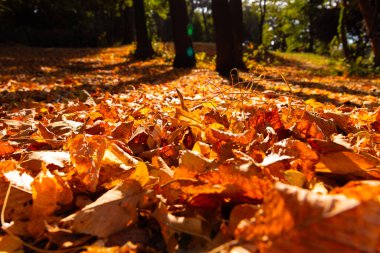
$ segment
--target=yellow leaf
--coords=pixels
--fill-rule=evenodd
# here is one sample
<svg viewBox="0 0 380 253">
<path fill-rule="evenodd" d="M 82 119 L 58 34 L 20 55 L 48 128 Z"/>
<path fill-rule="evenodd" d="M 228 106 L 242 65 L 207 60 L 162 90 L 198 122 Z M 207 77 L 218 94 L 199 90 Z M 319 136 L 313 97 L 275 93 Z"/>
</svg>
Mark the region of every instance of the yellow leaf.
<svg viewBox="0 0 380 253">
<path fill-rule="evenodd" d="M 306 181 L 306 178 L 304 174 L 296 170 L 288 170 L 284 172 L 285 179 L 292 185 L 300 187 L 303 187 Z"/>
<path fill-rule="evenodd" d="M 141 161 L 139 161 L 136 166 L 135 171 L 130 175 L 130 179 L 133 179 L 137 181 L 142 185 L 140 186 L 145 186 L 149 181 L 149 172 L 147 167 L 145 163 Z"/>
</svg>

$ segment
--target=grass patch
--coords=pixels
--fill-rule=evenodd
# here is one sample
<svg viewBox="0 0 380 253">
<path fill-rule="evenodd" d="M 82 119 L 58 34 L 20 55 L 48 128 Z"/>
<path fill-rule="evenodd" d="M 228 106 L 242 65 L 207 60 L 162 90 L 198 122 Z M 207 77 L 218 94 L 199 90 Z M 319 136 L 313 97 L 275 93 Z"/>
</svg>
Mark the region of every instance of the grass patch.
<svg viewBox="0 0 380 253">
<path fill-rule="evenodd" d="M 302 68 L 308 69 L 314 73 L 314 74 L 318 74 L 341 75 L 346 72 L 346 67 L 343 60 L 336 59 L 329 57 L 321 55 L 310 53 L 296 53 L 272 51 L 271 53 L 282 63 L 294 64 Z"/>
</svg>

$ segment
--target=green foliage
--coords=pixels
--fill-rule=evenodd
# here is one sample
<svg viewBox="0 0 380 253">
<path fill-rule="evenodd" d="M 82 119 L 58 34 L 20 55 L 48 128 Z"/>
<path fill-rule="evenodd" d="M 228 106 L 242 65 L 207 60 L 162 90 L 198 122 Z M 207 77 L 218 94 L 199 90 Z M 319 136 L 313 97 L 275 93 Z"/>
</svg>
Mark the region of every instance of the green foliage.
<svg viewBox="0 0 380 253">
<path fill-rule="evenodd" d="M 372 55 L 368 58 L 360 56 L 355 59 L 355 61 L 349 62 L 347 65 L 347 69 L 348 75 L 355 76 L 380 76 L 380 67 L 374 68 L 373 66 L 373 62 Z"/>
<path fill-rule="evenodd" d="M 259 17 L 260 15 L 258 6 L 256 1 L 254 1 L 251 5 L 251 2 L 246 0 L 243 3 L 243 14 L 244 34 L 244 38 L 245 42 L 246 40 L 250 41 L 254 43 L 254 45 L 258 45 L 259 33 L 260 32 L 259 27 Z"/>
<path fill-rule="evenodd" d="M 151 17 L 156 14 L 157 15 L 164 20 L 168 18 L 169 10 L 169 5 L 167 0 L 146 0 L 144 1 L 145 5 L 145 10 L 148 17 Z"/>
<path fill-rule="evenodd" d="M 274 60 L 273 56 L 269 51 L 264 45 L 261 45 L 257 47 L 255 47 L 253 43 L 251 43 L 246 45 L 245 50 L 243 57 L 243 59 L 247 64 L 247 68 L 250 69 L 254 69 L 258 63 L 261 65 L 273 64 Z"/>
<path fill-rule="evenodd" d="M 162 57 L 166 62 L 171 62 L 174 58 L 175 57 L 174 50 L 174 45 L 171 43 L 164 43 L 156 41 L 153 41 L 152 45 L 156 56 Z"/>
</svg>

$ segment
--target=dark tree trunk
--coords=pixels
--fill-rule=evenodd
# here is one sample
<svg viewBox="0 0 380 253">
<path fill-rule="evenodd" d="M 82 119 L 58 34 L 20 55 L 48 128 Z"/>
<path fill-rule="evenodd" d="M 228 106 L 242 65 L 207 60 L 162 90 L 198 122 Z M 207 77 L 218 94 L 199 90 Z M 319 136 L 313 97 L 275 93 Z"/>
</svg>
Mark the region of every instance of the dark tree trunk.
<svg viewBox="0 0 380 253">
<path fill-rule="evenodd" d="M 131 7 L 126 7 L 124 14 L 125 29 L 124 34 L 123 40 L 123 44 L 131 44 L 134 40 L 134 17 L 133 8 Z"/>
<path fill-rule="evenodd" d="M 351 59 L 351 55 L 348 44 L 347 39 L 346 30 L 347 20 L 347 0 L 342 0 L 341 5 L 339 20 L 338 31 L 339 38 L 342 44 L 344 55 L 347 61 Z"/>
<path fill-rule="evenodd" d="M 232 52 L 233 48 L 232 35 L 233 37 L 231 19 L 228 0 L 212 0 L 212 13 L 215 33 L 216 49 L 217 56 L 216 63 L 216 69 L 221 75 L 228 76 L 230 71 L 230 70 L 234 68 Z"/>
<path fill-rule="evenodd" d="M 242 11 L 241 0 L 212 0 L 212 13 L 214 25 L 217 56 L 216 70 L 223 76 L 229 76 L 231 69 L 236 68 L 244 68 L 244 64 L 242 60 Z"/>
<path fill-rule="evenodd" d="M 175 67 L 195 67 L 195 58 L 194 51 L 190 35 L 192 34 L 192 30 L 189 30 L 189 25 L 187 12 L 187 8 L 185 0 L 169 0 L 171 20 L 173 33 L 173 37 L 175 49 L 175 54 L 176 54 L 173 65 Z"/>
<path fill-rule="evenodd" d="M 376 67 L 380 66 L 380 18 L 379 20 L 380 3 L 376 0 L 359 0 L 359 7 L 364 19 L 366 26 L 368 34 L 369 40 L 370 38 L 372 50 L 374 54 L 374 63 Z"/>
<path fill-rule="evenodd" d="M 135 55 L 137 58 L 144 59 L 152 57 L 154 55 L 154 51 L 152 47 L 150 38 L 149 38 L 147 29 L 145 13 L 144 0 L 133 0 L 134 12 L 135 21 L 136 33 L 137 46 L 136 50 Z"/>
<path fill-rule="evenodd" d="M 233 42 L 233 60 L 235 67 L 242 70 L 246 70 L 245 63 L 244 65 L 243 58 L 243 49 L 242 45 L 243 41 L 243 19 L 242 4 L 242 0 L 230 0 L 231 20 L 232 24 Z"/>
</svg>

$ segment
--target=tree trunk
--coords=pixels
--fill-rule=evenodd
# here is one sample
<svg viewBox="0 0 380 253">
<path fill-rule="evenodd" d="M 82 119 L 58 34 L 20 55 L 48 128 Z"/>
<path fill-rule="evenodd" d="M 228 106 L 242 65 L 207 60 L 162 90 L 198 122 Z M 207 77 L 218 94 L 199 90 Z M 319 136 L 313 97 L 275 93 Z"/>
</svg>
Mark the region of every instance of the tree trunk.
<svg viewBox="0 0 380 253">
<path fill-rule="evenodd" d="M 124 29 L 123 44 L 131 44 L 134 40 L 134 17 L 133 8 L 131 7 L 126 7 L 125 11 L 124 12 L 124 19 L 125 25 Z"/>
<path fill-rule="evenodd" d="M 380 27 L 379 13 L 380 7 L 380 3 L 376 0 L 359 0 L 359 7 L 364 19 L 366 26 L 368 34 L 369 40 L 370 38 L 372 50 L 374 54 L 374 63 L 376 67 L 380 66 L 380 31 L 379 33 Z"/>
<path fill-rule="evenodd" d="M 245 63 L 244 65 L 243 58 L 243 45 L 242 47 L 243 39 L 243 19 L 242 4 L 242 0 L 230 0 L 231 20 L 232 24 L 233 42 L 233 62 L 236 68 L 243 70 L 246 70 Z"/>
<path fill-rule="evenodd" d="M 169 0 L 171 20 L 173 33 L 173 37 L 175 49 L 175 54 L 176 54 L 173 65 L 175 67 L 195 67 L 195 57 L 191 37 L 193 30 L 189 25 L 187 12 L 187 8 L 185 0 Z"/>
<path fill-rule="evenodd" d="M 154 51 L 152 47 L 150 38 L 149 38 L 147 29 L 145 13 L 144 0 L 133 0 L 134 11 L 136 32 L 137 48 L 136 47 L 135 57 L 142 59 L 150 58 L 154 55 Z"/>
<path fill-rule="evenodd" d="M 351 59 L 351 55 L 348 44 L 347 39 L 346 31 L 347 19 L 347 0 L 342 0 L 341 5 L 339 20 L 338 31 L 339 37 L 342 44 L 344 55 L 347 61 Z"/>
<path fill-rule="evenodd" d="M 236 68 L 244 68 L 244 64 L 242 60 L 242 11 L 241 0 L 212 0 L 212 12 L 215 34 L 217 57 L 216 69 L 222 76 L 229 76 L 231 69 Z"/>
</svg>

